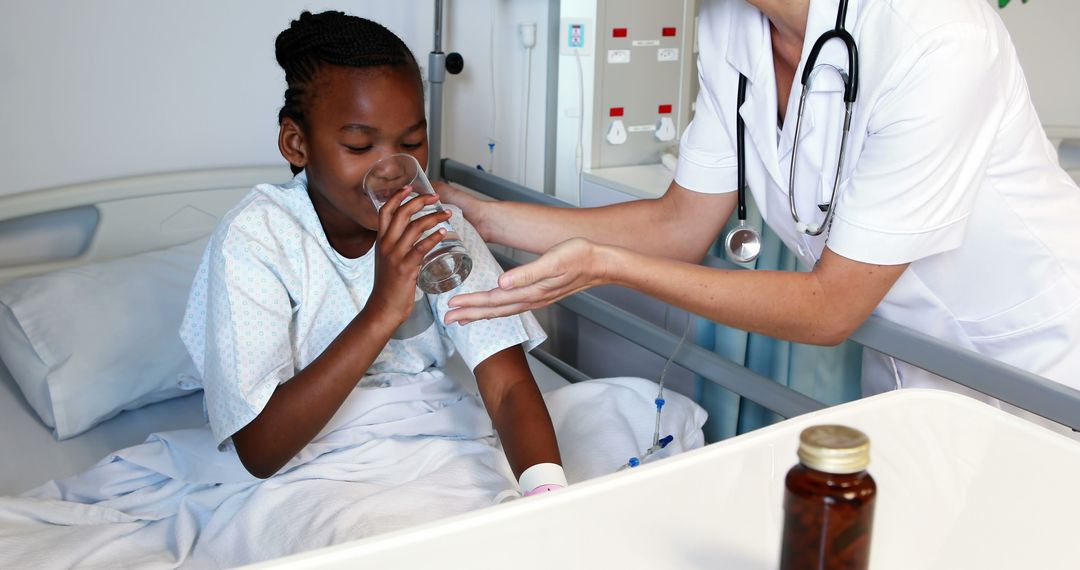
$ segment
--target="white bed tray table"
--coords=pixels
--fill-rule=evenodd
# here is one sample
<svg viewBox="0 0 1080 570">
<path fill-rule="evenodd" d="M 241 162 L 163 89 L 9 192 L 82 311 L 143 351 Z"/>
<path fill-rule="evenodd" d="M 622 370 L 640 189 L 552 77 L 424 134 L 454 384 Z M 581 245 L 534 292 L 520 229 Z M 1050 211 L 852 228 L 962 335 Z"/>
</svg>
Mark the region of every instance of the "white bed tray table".
<svg viewBox="0 0 1080 570">
<path fill-rule="evenodd" d="M 272 561 L 264 567 L 319 568 L 504 568 L 549 570 L 571 568 L 699 568 L 774 569 L 778 566 L 785 473 L 795 463 L 799 432 L 813 424 L 840 423 L 863 430 L 871 438 L 871 473 L 879 486 L 871 553 L 871 569 L 1080 568 L 1080 443 L 964 396 L 931 390 L 905 390 L 884 394 L 794 418 L 760 430 L 631 470 L 595 479 L 549 495 L 521 500 L 414 528 Z"/>
</svg>

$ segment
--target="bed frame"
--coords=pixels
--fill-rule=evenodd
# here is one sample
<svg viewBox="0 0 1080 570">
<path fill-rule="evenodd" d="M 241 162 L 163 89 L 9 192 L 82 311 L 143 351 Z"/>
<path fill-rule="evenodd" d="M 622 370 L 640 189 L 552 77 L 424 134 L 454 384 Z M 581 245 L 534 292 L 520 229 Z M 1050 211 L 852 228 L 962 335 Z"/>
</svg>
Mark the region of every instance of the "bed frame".
<svg viewBox="0 0 1080 570">
<path fill-rule="evenodd" d="M 0 232 L 0 248 L 5 247 L 5 240 L 14 241 L 49 229 L 51 215 L 87 213 L 77 225 L 89 225 L 76 248 L 76 256 L 0 266 L 0 283 L 24 275 L 36 274 L 178 245 L 209 234 L 219 218 L 257 183 L 291 180 L 290 170 L 283 165 L 205 170 L 131 177 L 45 189 L 0 197 L 0 228 L 9 228 L 8 232 Z"/>
</svg>

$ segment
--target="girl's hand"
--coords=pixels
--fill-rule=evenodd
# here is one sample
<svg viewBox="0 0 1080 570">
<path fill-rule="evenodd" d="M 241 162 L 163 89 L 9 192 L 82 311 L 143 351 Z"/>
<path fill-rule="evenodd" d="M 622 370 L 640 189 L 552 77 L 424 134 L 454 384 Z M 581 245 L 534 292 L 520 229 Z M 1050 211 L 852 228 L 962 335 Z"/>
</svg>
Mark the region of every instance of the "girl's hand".
<svg viewBox="0 0 1080 570">
<path fill-rule="evenodd" d="M 442 202 L 454 205 L 461 209 L 466 219 L 470 222 L 485 241 L 491 241 L 494 237 L 491 233 L 488 215 L 492 201 L 479 198 L 463 190 L 456 188 L 449 184 L 439 181 L 435 181 L 431 184 L 439 195 Z"/>
<path fill-rule="evenodd" d="M 413 308 L 419 271 L 423 259 L 445 236 L 445 231 L 441 228 L 420 241 L 420 236 L 438 224 L 449 219 L 451 213 L 447 211 L 433 213 L 411 220 L 412 216 L 438 201 L 436 196 L 419 196 L 402 205 L 402 201 L 411 194 L 411 188 L 406 187 L 388 200 L 379 211 L 379 230 L 375 245 L 376 253 L 374 285 L 369 304 L 388 318 L 393 319 L 395 327 L 407 319 Z"/>
<path fill-rule="evenodd" d="M 447 324 L 455 322 L 466 324 L 473 321 L 517 314 L 549 305 L 568 296 L 605 282 L 607 272 L 600 247 L 588 240 L 581 238 L 574 238 L 554 246 L 539 259 L 504 273 L 499 279 L 499 288 L 488 291 L 455 296 L 448 302 L 452 310 L 444 317 Z"/>
</svg>

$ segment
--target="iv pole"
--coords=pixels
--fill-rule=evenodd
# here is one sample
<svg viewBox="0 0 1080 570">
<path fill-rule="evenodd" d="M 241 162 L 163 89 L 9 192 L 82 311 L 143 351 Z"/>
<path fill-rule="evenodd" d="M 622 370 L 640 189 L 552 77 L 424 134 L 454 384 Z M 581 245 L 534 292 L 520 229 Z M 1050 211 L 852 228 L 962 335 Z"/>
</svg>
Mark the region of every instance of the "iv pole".
<svg viewBox="0 0 1080 570">
<path fill-rule="evenodd" d="M 433 180 L 442 180 L 442 157 L 441 153 L 443 112 L 443 86 L 447 72 L 454 75 L 462 71 L 464 64 L 462 56 L 455 52 L 446 55 L 442 50 L 443 6 L 444 0 L 435 0 L 435 14 L 433 51 L 429 54 L 428 75 L 430 90 L 429 144 L 428 176 Z"/>
</svg>

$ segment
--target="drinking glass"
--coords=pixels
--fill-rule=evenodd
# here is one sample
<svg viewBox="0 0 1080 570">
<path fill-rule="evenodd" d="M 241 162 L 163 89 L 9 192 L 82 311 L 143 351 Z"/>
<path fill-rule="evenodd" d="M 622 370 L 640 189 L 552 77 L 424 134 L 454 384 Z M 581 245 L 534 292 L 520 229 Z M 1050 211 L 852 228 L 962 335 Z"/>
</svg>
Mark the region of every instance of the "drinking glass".
<svg viewBox="0 0 1080 570">
<path fill-rule="evenodd" d="M 445 238 L 424 257 L 418 279 L 418 287 L 426 293 L 437 294 L 449 291 L 461 285 L 472 271 L 472 261 L 458 234 L 448 222 L 442 222 L 422 234 L 420 241 L 440 229 L 446 230 Z M 417 160 L 409 154 L 392 154 L 377 161 L 364 176 L 363 186 L 378 211 L 387 200 L 407 186 L 411 193 L 402 203 L 423 195 L 437 195 Z M 424 208 L 414 215 L 412 220 L 431 213 L 446 211 L 440 201 Z"/>
</svg>

